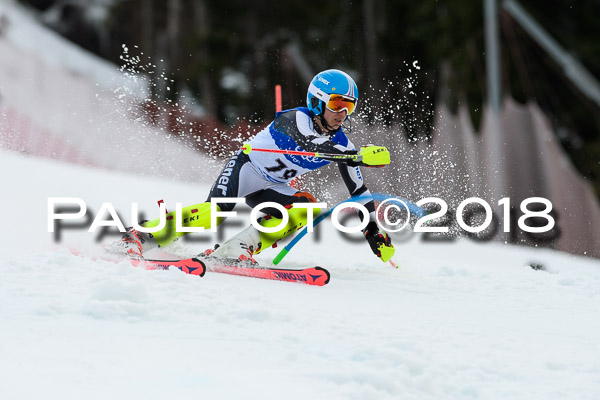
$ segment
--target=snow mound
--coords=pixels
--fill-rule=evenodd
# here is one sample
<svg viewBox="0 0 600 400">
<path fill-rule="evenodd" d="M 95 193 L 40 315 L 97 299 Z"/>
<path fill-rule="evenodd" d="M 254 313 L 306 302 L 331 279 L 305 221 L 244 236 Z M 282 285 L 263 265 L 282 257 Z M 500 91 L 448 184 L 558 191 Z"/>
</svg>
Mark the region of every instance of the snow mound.
<svg viewBox="0 0 600 400">
<path fill-rule="evenodd" d="M 112 201 L 117 209 L 126 210 L 130 201 L 137 201 L 148 215 L 156 215 L 156 197 L 191 205 L 203 201 L 209 185 L 188 185 L 32 159 L 4 152 L 0 160 L 2 170 L 18 172 L 1 175 L 0 185 L 7 189 L 1 209 L 8 210 L 0 236 L 3 247 L 0 263 L 0 372 L 4 397 L 12 399 L 49 398 L 129 398 L 160 399 L 164 397 L 234 399 L 245 397 L 272 399 L 326 398 L 331 399 L 597 399 L 600 395 L 600 317 L 600 262 L 553 251 L 460 241 L 452 244 L 434 244 L 414 238 L 397 244 L 400 269 L 393 269 L 374 258 L 366 243 L 345 241 L 327 220 L 317 228 L 318 234 L 304 239 L 282 263 L 288 268 L 319 265 L 331 271 L 331 281 L 325 288 L 209 273 L 201 278 L 174 271 L 149 271 L 133 267 L 127 262 L 109 262 L 71 254 L 65 247 L 76 246 L 89 252 L 98 247 L 95 236 L 82 229 L 65 231 L 59 244 L 47 230 L 47 197 L 76 195 L 97 211 L 101 202 Z M 174 252 L 197 254 L 216 239 L 176 243 Z M 267 250 L 259 256 L 267 263 L 277 252 Z M 537 271 L 527 266 L 535 262 L 545 268 Z M 240 227 L 226 228 L 226 237 Z"/>
</svg>

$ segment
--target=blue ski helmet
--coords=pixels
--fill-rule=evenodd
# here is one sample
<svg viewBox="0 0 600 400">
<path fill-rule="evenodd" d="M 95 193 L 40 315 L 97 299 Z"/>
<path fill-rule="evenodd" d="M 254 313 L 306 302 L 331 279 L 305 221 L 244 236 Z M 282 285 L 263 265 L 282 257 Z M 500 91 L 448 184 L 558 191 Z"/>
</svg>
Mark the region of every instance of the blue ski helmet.
<svg viewBox="0 0 600 400">
<path fill-rule="evenodd" d="M 321 115 L 324 111 L 326 107 L 335 112 L 339 112 L 346 108 L 348 116 L 353 112 L 357 104 L 359 95 L 357 86 L 354 80 L 346 73 L 340 70 L 334 69 L 330 69 L 318 73 L 312 80 L 309 86 L 307 94 L 307 105 L 309 110 L 315 115 Z"/>
</svg>

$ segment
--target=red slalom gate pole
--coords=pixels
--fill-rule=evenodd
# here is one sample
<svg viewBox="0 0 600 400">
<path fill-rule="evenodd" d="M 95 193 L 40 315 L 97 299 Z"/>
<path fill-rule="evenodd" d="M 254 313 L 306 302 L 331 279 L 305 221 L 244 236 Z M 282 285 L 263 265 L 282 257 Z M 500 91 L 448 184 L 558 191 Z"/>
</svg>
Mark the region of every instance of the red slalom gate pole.
<svg viewBox="0 0 600 400">
<path fill-rule="evenodd" d="M 281 85 L 276 85 L 275 88 L 275 111 L 277 112 L 281 112 L 282 110 L 282 100 L 281 89 Z"/>
</svg>

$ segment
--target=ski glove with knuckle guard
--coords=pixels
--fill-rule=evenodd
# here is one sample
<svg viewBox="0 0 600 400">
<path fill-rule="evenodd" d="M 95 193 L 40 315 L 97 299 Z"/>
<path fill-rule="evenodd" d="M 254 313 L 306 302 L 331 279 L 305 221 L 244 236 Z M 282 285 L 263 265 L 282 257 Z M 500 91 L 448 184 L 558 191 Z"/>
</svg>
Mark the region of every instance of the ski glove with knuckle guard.
<svg viewBox="0 0 600 400">
<path fill-rule="evenodd" d="M 374 254 L 378 256 L 384 263 L 390 260 L 394 254 L 395 250 L 387 233 L 381 233 L 375 221 L 371 221 L 366 227 L 363 231 L 364 235 L 372 250 Z"/>
<path fill-rule="evenodd" d="M 356 159 L 348 161 L 348 165 L 353 166 L 361 166 L 378 168 L 390 164 L 390 154 L 386 147 L 371 145 L 360 147 L 360 151 L 352 150 L 343 152 L 349 155 L 356 155 Z"/>
</svg>

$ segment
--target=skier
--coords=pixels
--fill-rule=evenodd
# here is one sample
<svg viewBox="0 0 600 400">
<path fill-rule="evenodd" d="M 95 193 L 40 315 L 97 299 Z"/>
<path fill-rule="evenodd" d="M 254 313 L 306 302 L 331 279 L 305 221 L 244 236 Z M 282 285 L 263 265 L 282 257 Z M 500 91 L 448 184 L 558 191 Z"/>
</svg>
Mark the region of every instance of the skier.
<svg viewBox="0 0 600 400">
<path fill-rule="evenodd" d="M 344 132 L 341 124 L 355 111 L 358 100 L 358 89 L 353 79 L 343 71 L 331 69 L 318 73 L 310 83 L 307 94 L 307 107 L 300 107 L 277 113 L 273 122 L 251 139 L 248 148 L 281 149 L 358 156 L 354 161 L 338 163 L 341 176 L 351 195 L 367 199 L 361 201 L 369 212 L 369 222 L 363 232 L 373 252 L 386 263 L 393 255 L 394 248 L 388 235 L 378 230 L 373 199 L 360 174 L 358 166 L 381 166 L 389 163 L 389 153 L 385 147 L 375 146 L 362 147 L 357 151 Z M 253 207 L 264 202 L 275 202 L 285 207 L 289 216 L 288 224 L 274 233 L 264 233 L 250 225 L 215 250 L 207 250 L 201 256 L 254 262 L 252 257 L 282 239 L 294 233 L 307 224 L 307 209 L 291 204 L 298 203 L 317 202 L 309 192 L 298 191 L 290 185 L 291 180 L 305 173 L 326 166 L 331 161 L 318 158 L 265 152 L 245 152 L 240 150 L 227 163 L 213 185 L 205 203 L 182 208 L 180 217 L 184 227 L 196 227 L 211 228 L 210 203 L 213 198 L 235 197 L 244 198 L 247 205 Z M 132 256 L 140 257 L 151 249 L 169 244 L 186 233 L 174 230 L 175 212 L 171 212 L 164 228 L 150 235 L 130 228 L 119 244 L 121 250 Z M 279 226 L 283 217 L 277 208 L 267 208 L 265 216 L 259 219 L 259 224 L 264 228 Z M 218 211 L 231 211 L 236 204 L 216 200 Z M 144 222 L 143 227 L 157 227 L 160 219 Z"/>
</svg>

